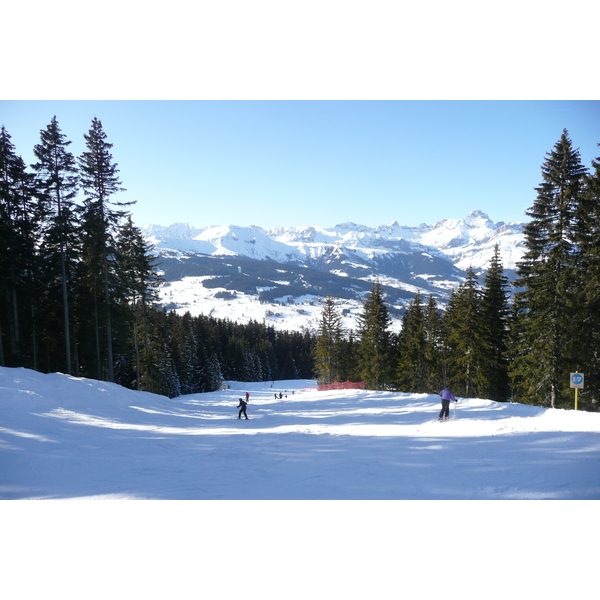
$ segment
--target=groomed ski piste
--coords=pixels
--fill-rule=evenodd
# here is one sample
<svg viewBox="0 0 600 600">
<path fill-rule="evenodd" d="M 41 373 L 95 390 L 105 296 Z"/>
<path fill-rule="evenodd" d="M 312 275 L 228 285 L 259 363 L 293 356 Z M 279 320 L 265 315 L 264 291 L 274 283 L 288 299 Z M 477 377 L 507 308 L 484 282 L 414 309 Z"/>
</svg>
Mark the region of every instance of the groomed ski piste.
<svg viewBox="0 0 600 600">
<path fill-rule="evenodd" d="M 129 390 L 114 384 L 59 374 L 42 374 L 26 369 L 0 368 L 0 499 L 280 500 L 600 500 L 600 414 L 467 398 L 451 405 L 450 421 L 439 423 L 440 399 L 436 395 L 354 390 L 320 392 L 310 389 L 316 382 L 303 380 L 251 383 L 227 382 L 230 389 L 173 398 Z M 249 391 L 248 420 L 238 420 L 238 401 Z"/>
<path fill-rule="evenodd" d="M 228 390 L 171 399 L 98 381 L 20 369 L 0 368 L 0 495 L 3 520 L 0 560 L 3 567 L 2 594 L 12 600 L 52 596 L 73 600 L 258 597 L 262 600 L 355 599 L 435 598 L 450 594 L 465 600 L 503 600 L 513 595 L 536 598 L 594 597 L 597 555 L 590 549 L 600 533 L 595 500 L 600 497 L 600 414 L 550 409 L 478 399 L 459 399 L 455 420 L 437 422 L 441 402 L 437 396 L 366 391 L 308 392 L 314 381 L 231 383 Z M 248 419 L 237 420 L 239 399 L 249 392 Z M 560 555 L 560 569 L 550 563 Z"/>
</svg>

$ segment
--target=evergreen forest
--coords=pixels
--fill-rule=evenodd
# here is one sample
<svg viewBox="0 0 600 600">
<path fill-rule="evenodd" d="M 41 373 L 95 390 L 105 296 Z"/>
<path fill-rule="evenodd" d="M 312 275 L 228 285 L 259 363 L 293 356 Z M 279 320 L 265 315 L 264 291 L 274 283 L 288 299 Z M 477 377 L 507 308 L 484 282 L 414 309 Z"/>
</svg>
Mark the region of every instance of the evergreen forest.
<svg viewBox="0 0 600 600">
<path fill-rule="evenodd" d="M 255 321 L 246 325 L 205 316 L 180 315 L 159 305 L 160 265 L 118 195 L 123 189 L 102 122 L 95 117 L 85 138 L 85 151 L 76 158 L 69 150 L 70 144 L 54 116 L 34 146 L 35 163 L 27 166 L 17 152 L 4 125 L 0 131 L 0 366 L 25 367 L 44 372 L 59 372 L 114 382 L 129 388 L 172 396 L 217 390 L 225 380 L 258 381 L 317 377 L 320 383 L 349 380 L 364 381 L 367 388 L 419 393 L 435 393 L 449 385 L 456 395 L 568 408 L 574 405 L 569 373 L 585 373 L 585 386 L 579 397 L 579 409 L 600 410 L 600 157 L 585 168 L 565 129 L 542 165 L 541 178 L 525 229 L 525 252 L 512 285 L 505 276 L 498 246 L 486 272 L 480 278 L 469 268 L 463 283 L 453 290 L 443 311 L 434 297 L 416 294 L 407 306 L 399 335 L 390 331 L 391 320 L 381 284 L 375 281 L 365 299 L 356 331 L 344 331 L 334 297 L 326 297 L 317 333 L 281 331 Z"/>
<path fill-rule="evenodd" d="M 0 347 L 0 366 L 25 367 L 44 372 L 59 372 L 114 382 L 129 388 L 173 396 L 217 390 L 224 380 L 259 381 L 313 377 L 314 334 L 278 331 L 256 321 L 245 325 L 206 316 L 193 317 L 166 311 L 158 305 L 156 291 L 161 282 L 157 260 L 127 210 L 127 205 L 116 200 L 123 189 L 102 122 L 95 117 L 85 138 L 86 149 L 78 158 L 69 153 L 69 142 L 54 116 L 33 150 L 38 162 L 28 167 L 17 153 L 5 126 L 0 129 Z"/>
</svg>

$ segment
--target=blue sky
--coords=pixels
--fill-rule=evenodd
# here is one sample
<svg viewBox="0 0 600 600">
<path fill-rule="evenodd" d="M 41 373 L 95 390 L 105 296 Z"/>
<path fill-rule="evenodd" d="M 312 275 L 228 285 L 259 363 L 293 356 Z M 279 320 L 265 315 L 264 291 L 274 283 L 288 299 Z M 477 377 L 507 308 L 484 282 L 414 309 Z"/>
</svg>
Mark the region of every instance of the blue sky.
<svg viewBox="0 0 600 600">
<path fill-rule="evenodd" d="M 5 126 L 17 150 L 29 165 L 34 160 L 32 149 L 40 134 L 55 114 L 75 156 L 81 153 L 93 116 L 101 119 L 126 191 L 115 196 L 116 201 L 138 201 L 131 209 L 136 224 L 188 222 L 197 227 L 221 224 L 258 225 L 263 227 L 316 224 L 327 227 L 347 221 L 373 226 L 395 221 L 408 225 L 436 222 L 445 218 L 459 218 L 478 208 L 495 221 L 522 221 L 536 196 L 533 188 L 541 182 L 540 167 L 565 127 L 586 166 L 600 154 L 600 101 L 120 101 L 0 101 L 0 124 Z"/>
<path fill-rule="evenodd" d="M 6 7 L 3 40 L 14 59 L 5 61 L 0 86 L 0 118 L 27 164 L 34 161 L 32 149 L 54 114 L 77 156 L 84 150 L 84 138 L 95 115 L 102 121 L 126 191 L 114 199 L 138 202 L 131 208 L 136 224 L 188 222 L 200 228 L 211 224 L 325 226 L 351 221 L 371 226 L 397 221 L 408 226 L 464 216 L 476 208 L 487 212 L 494 221 L 522 221 L 533 202 L 543 160 L 566 127 L 586 166 L 600 153 L 600 106 L 594 60 L 597 53 L 597 10 L 583 0 L 572 0 L 568 11 L 539 0 L 486 5 L 469 0 L 400 3 L 389 0 L 350 3 L 339 0 L 308 0 L 302 4 L 268 0 L 228 0 L 194 5 L 179 1 L 143 8 L 129 0 L 107 0 L 99 12 L 94 4 L 73 10 L 71 2 L 12 4 Z"/>
</svg>

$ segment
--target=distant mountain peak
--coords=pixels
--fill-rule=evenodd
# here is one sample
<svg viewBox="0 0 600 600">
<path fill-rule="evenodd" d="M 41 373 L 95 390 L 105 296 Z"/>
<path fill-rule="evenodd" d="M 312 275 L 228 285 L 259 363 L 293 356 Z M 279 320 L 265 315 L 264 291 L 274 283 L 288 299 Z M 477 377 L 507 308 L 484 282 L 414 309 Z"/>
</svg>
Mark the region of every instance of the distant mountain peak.
<svg viewBox="0 0 600 600">
<path fill-rule="evenodd" d="M 471 212 L 470 212 L 465 219 L 466 220 L 470 220 L 474 219 L 479 218 L 487 220 L 490 220 L 489 216 L 485 213 L 480 210 L 475 210 Z"/>
<path fill-rule="evenodd" d="M 180 239 L 192 239 L 204 230 L 202 229 L 198 229 L 187 223 L 174 223 L 168 226 L 165 226 L 153 224 L 148 224 L 141 228 L 142 234 L 149 238 L 154 236 L 169 237 Z"/>
<path fill-rule="evenodd" d="M 358 232 L 367 231 L 373 231 L 370 227 L 352 222 L 346 222 L 335 225 L 333 228 L 334 230 L 351 231 L 360 231 Z"/>
</svg>

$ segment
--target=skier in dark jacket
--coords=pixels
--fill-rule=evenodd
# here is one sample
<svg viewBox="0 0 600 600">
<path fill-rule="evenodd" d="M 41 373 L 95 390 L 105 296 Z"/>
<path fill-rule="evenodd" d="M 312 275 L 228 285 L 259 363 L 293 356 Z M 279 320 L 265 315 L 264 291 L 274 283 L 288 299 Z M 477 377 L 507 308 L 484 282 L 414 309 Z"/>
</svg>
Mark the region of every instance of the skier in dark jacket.
<svg viewBox="0 0 600 600">
<path fill-rule="evenodd" d="M 446 387 L 442 391 L 438 392 L 441 398 L 442 408 L 439 415 L 438 420 L 449 420 L 449 411 L 450 401 L 458 402 L 455 397 L 451 390 Z"/>
<path fill-rule="evenodd" d="M 241 419 L 241 415 L 244 414 L 245 418 L 248 419 L 248 417 L 246 413 L 247 402 L 245 402 L 241 397 L 239 400 L 238 408 L 240 408 L 238 416 L 238 419 Z"/>
</svg>

